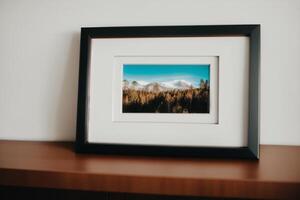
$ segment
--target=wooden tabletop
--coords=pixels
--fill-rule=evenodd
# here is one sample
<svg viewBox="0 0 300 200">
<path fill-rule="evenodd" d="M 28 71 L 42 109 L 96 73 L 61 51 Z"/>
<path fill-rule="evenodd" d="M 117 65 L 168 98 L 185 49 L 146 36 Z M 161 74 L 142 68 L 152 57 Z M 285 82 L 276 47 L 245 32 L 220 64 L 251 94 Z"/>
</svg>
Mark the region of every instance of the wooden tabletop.
<svg viewBox="0 0 300 200">
<path fill-rule="evenodd" d="M 56 142 L 36 142 L 0 141 L 0 185 L 22 186 L 64 189 L 72 189 L 96 191 L 136 193 L 168 195 L 200 196 L 209 197 L 224 197 L 278 199 L 300 198 L 300 147 L 282 146 L 261 146 L 261 157 L 260 161 L 246 160 L 212 159 L 144 157 L 130 156 L 113 156 L 78 154 L 74 152 L 72 143 Z"/>
</svg>

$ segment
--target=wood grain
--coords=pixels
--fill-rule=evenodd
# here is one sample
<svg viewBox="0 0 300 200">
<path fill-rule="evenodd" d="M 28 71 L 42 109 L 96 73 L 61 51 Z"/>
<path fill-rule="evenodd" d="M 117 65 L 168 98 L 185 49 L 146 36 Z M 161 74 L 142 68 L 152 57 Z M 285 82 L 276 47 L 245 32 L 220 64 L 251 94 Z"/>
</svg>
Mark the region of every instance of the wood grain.
<svg viewBox="0 0 300 200">
<path fill-rule="evenodd" d="M 265 199 L 300 199 L 300 147 L 280 146 L 261 146 L 261 157 L 259 161 L 248 160 L 172 158 L 125 156 L 109 156 L 73 153 L 73 143 L 51 142 L 34 142 L 0 141 L 0 185 L 11 186 L 32 187 L 111 192 L 120 192 L 140 194 L 174 195 L 187 196 L 192 196 Z"/>
</svg>

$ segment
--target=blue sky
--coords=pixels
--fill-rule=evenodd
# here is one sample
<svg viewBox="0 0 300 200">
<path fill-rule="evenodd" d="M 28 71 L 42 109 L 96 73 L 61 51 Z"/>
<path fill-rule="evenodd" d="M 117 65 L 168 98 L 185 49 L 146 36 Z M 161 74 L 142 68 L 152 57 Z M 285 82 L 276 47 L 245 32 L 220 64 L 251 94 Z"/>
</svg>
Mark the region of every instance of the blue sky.
<svg viewBox="0 0 300 200">
<path fill-rule="evenodd" d="M 123 79 L 130 81 L 136 80 L 137 81 L 156 82 L 160 82 L 176 80 L 185 80 L 191 82 L 193 86 L 198 87 L 201 79 L 209 80 L 210 72 L 209 64 L 123 64 Z"/>
</svg>

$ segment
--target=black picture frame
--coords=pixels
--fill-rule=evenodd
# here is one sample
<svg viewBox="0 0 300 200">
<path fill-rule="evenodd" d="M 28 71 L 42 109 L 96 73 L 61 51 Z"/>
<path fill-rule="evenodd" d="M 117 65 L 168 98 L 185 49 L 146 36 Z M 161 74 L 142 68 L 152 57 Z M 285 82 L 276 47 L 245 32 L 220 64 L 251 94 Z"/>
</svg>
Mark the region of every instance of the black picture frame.
<svg viewBox="0 0 300 200">
<path fill-rule="evenodd" d="M 149 26 L 127 27 L 95 27 L 81 28 L 80 55 L 79 81 L 78 90 L 77 123 L 75 149 L 77 153 L 94 153 L 107 154 L 130 155 L 171 156 L 198 157 L 223 158 L 234 158 L 259 159 L 259 83 L 260 61 L 260 25 L 255 24 L 249 25 L 213 25 L 173 26 Z M 96 38 L 136 38 L 159 37 L 205 37 L 238 36 L 247 36 L 250 40 L 250 59 L 249 82 L 249 96 L 248 139 L 248 146 L 235 148 L 229 147 L 184 147 L 164 146 L 150 145 L 112 144 L 88 143 L 86 139 L 87 133 L 86 112 L 87 114 L 87 91 L 89 59 L 91 43 L 91 39 Z"/>
</svg>

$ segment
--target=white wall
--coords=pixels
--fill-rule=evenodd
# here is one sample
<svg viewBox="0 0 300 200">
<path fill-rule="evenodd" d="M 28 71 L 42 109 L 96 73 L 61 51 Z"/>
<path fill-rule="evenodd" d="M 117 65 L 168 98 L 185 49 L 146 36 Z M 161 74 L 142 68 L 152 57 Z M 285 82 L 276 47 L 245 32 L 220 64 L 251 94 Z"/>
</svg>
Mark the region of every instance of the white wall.
<svg viewBox="0 0 300 200">
<path fill-rule="evenodd" d="M 261 144 L 283 144 L 300 145 L 300 0 L 153 0 L 149 1 L 135 0 L 106 0 L 76 0 L 0 0 L 0 139 L 36 140 L 74 140 L 75 134 L 75 127 L 78 69 L 79 43 L 80 26 L 135 26 L 139 25 L 234 24 L 258 23 L 262 25 L 261 124 Z"/>
</svg>

